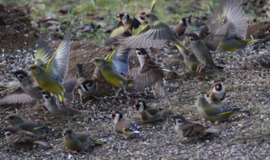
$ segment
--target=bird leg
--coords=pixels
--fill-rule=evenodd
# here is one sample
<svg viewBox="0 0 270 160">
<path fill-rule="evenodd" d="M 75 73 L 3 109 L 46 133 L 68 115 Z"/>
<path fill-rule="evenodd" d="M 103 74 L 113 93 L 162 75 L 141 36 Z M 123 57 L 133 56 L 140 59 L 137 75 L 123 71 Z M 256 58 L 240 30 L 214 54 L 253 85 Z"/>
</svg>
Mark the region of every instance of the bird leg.
<svg viewBox="0 0 270 160">
<path fill-rule="evenodd" d="M 115 104 L 116 102 L 117 97 L 118 99 L 119 93 L 121 90 L 121 88 L 116 88 L 118 87 L 113 86 L 113 90 L 115 91 L 115 97 L 112 101 L 112 104 Z"/>
</svg>

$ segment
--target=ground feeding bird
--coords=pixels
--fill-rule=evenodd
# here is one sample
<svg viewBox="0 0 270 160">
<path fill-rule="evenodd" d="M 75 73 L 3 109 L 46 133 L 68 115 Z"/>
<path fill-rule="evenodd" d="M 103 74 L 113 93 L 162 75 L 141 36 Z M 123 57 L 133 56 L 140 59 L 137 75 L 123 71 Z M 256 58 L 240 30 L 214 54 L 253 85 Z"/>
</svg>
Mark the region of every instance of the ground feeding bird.
<svg viewBox="0 0 270 160">
<path fill-rule="evenodd" d="M 102 145 L 102 143 L 100 142 L 95 141 L 90 135 L 90 133 L 82 132 L 75 132 L 71 129 L 65 129 L 63 133 L 64 139 L 64 143 L 67 148 L 71 150 L 77 151 L 78 152 L 84 150 L 88 150 L 89 148 L 90 147 L 96 145 Z"/>
<path fill-rule="evenodd" d="M 239 3 L 235 0 L 226 0 L 221 2 L 220 6 L 216 9 L 215 14 L 208 24 L 204 27 L 204 31 L 201 32 L 206 32 L 210 33 L 217 32 L 216 34 L 224 37 L 220 43 L 219 47 L 223 50 L 226 51 L 236 51 L 242 49 L 243 49 L 250 43 L 257 42 L 258 40 L 245 39 L 246 37 L 247 30 L 248 26 L 247 20 L 245 17 L 244 12 L 240 3 Z"/>
<path fill-rule="evenodd" d="M 214 84 L 214 88 L 213 88 L 206 93 L 205 96 L 205 97 L 208 102 L 217 104 L 221 102 L 221 101 L 225 99 L 226 93 L 225 88 L 223 84 L 224 83 L 218 82 Z"/>
<path fill-rule="evenodd" d="M 173 29 L 173 30 L 177 35 L 178 36 L 180 41 L 183 41 L 186 35 L 185 34 L 189 25 L 191 24 L 191 16 L 187 16 L 189 17 L 182 18 L 179 22 Z"/>
<path fill-rule="evenodd" d="M 48 143 L 41 141 L 38 140 L 36 136 L 32 133 L 27 131 L 22 130 L 18 130 L 14 128 L 9 127 L 4 129 L 5 133 L 6 139 L 11 146 L 15 149 L 24 149 L 22 150 L 32 149 L 35 144 L 41 145 L 47 148 L 51 148 L 51 147 Z"/>
<path fill-rule="evenodd" d="M 145 102 L 141 101 L 143 102 L 135 103 L 135 107 L 137 111 L 137 113 L 142 121 L 147 123 L 149 122 L 153 122 L 157 121 L 161 119 L 163 114 L 162 115 L 162 111 L 166 108 L 166 106 L 158 108 L 151 108 L 146 105 Z"/>
<path fill-rule="evenodd" d="M 206 100 L 204 96 L 197 96 L 195 104 L 200 115 L 202 117 L 212 122 L 218 122 L 227 121 L 231 116 L 240 114 L 244 113 L 250 115 L 250 111 L 242 111 L 238 108 L 228 108 L 224 106 L 219 106 L 215 104 L 210 103 Z"/>
<path fill-rule="evenodd" d="M 25 103 L 30 102 L 34 99 L 38 100 L 42 98 L 42 96 L 39 92 L 41 91 L 41 89 L 36 82 L 33 77 L 26 72 L 22 70 L 18 70 L 14 72 L 12 72 L 18 80 L 19 81 L 15 87 L 15 88 L 11 87 L 12 92 L 8 94 L 0 99 L 0 104 L 10 104 Z M 11 81 L 8 85 L 10 85 Z"/>
<path fill-rule="evenodd" d="M 84 74 L 83 73 L 83 66 L 82 64 L 78 64 L 76 65 L 77 73 L 77 89 L 80 96 L 80 104 L 83 105 L 83 102 L 87 99 L 91 98 L 92 96 L 93 98 L 97 91 L 98 90 L 96 82 L 96 79 L 89 79 L 85 78 Z"/>
<path fill-rule="evenodd" d="M 152 60 L 146 50 L 142 48 L 135 50 L 140 64 L 136 66 L 133 67 L 128 74 L 132 79 L 133 81 L 133 88 L 138 89 L 143 89 L 147 87 L 151 86 L 153 87 L 153 91 L 155 96 L 165 96 L 165 90 L 163 82 L 163 78 L 165 77 L 163 70 Z"/>
<path fill-rule="evenodd" d="M 135 122 L 125 117 L 123 117 L 123 115 L 121 113 L 117 112 L 113 112 L 112 115 L 113 120 L 114 124 L 114 128 L 115 132 L 120 133 L 122 133 L 126 135 L 133 135 L 141 137 L 143 135 L 139 128 L 138 124 Z"/>
<path fill-rule="evenodd" d="M 101 73 L 102 77 L 113 86 L 114 91 L 116 96 L 113 101 L 113 103 L 118 96 L 121 89 L 123 89 L 125 93 L 128 86 L 132 86 L 132 80 L 128 79 L 125 75 L 129 72 L 129 64 L 128 62 L 130 49 L 120 45 L 111 53 L 104 59 L 105 58 L 94 58 L 95 63 Z"/>
<path fill-rule="evenodd" d="M 205 127 L 202 125 L 190 122 L 185 119 L 182 115 L 178 114 L 175 115 L 171 117 L 174 119 L 175 125 L 175 129 L 178 134 L 191 140 L 192 139 L 197 139 L 202 137 L 205 136 L 210 133 L 211 134 L 215 134 L 220 133 L 221 129 L 221 126 L 213 126 Z"/>
<path fill-rule="evenodd" d="M 64 38 L 63 40 L 54 53 L 52 53 L 50 49 L 46 46 L 41 46 L 41 47 L 37 52 L 35 56 L 35 64 L 30 65 L 30 71 L 31 75 L 35 78 L 38 84 L 42 89 L 54 94 L 58 96 L 61 103 L 64 101 L 64 96 L 65 90 L 62 83 L 65 77 L 68 67 L 70 51 L 69 43 L 70 41 L 70 33 L 67 33 Z"/>
<path fill-rule="evenodd" d="M 47 128 L 45 124 L 37 123 L 39 122 L 34 122 L 26 120 L 24 120 L 19 117 L 15 115 L 11 115 L 7 117 L 6 120 L 11 124 L 12 128 L 16 128 L 15 129 L 28 131 L 39 135 L 43 133 L 48 133 L 53 129 Z"/>
</svg>

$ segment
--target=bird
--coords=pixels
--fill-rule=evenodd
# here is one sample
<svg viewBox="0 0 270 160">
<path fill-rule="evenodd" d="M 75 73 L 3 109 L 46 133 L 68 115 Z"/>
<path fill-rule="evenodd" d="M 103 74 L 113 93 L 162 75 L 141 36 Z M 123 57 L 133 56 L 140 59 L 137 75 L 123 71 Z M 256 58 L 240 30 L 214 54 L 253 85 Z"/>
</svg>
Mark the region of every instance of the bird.
<svg viewBox="0 0 270 160">
<path fill-rule="evenodd" d="M 197 68 L 201 63 L 202 62 L 199 62 L 197 58 L 192 51 L 187 49 L 186 47 L 177 45 L 178 46 L 176 46 L 181 53 L 184 59 L 184 63 L 186 67 L 189 71 L 190 72 L 195 75 L 206 75 L 210 74 L 214 72 L 214 68 L 208 65 L 206 65 L 206 66 L 202 68 L 200 73 L 196 72 Z"/>
<path fill-rule="evenodd" d="M 83 71 L 83 65 L 81 64 L 76 64 L 77 74 L 77 89 L 80 96 L 80 104 L 83 105 L 84 100 L 88 99 L 92 97 L 96 94 L 98 89 L 97 86 L 96 79 L 88 79 L 84 76 Z"/>
<path fill-rule="evenodd" d="M 202 69 L 203 68 L 207 65 L 208 65 L 214 68 L 214 69 L 218 69 L 217 65 L 214 62 L 211 54 L 209 50 L 210 50 L 207 45 L 207 41 L 208 39 L 207 37 L 203 40 L 200 40 L 199 36 L 195 33 L 188 33 L 187 35 L 190 42 L 190 47 L 192 51 L 198 60 L 199 61 L 202 63 L 197 66 L 196 72 L 200 73 Z M 209 37 L 212 35 L 207 36 Z"/>
<path fill-rule="evenodd" d="M 114 44 L 118 44 L 117 36 L 127 37 L 131 36 L 134 32 L 135 31 L 139 28 L 141 24 L 139 20 L 135 18 L 132 19 L 129 14 L 125 12 L 120 12 L 116 17 L 120 19 L 119 23 L 117 25 L 113 30 L 109 37 L 104 41 L 104 45 L 107 46 Z"/>
<path fill-rule="evenodd" d="M 39 141 L 36 136 L 32 133 L 27 131 L 22 130 L 18 130 L 14 128 L 8 127 L 4 129 L 4 134 L 5 132 L 6 139 L 11 146 L 15 149 L 24 149 L 22 150 L 32 149 L 35 144 L 42 145 L 42 146 L 47 148 L 51 148 L 51 147 L 47 142 Z"/>
<path fill-rule="evenodd" d="M 185 34 L 189 25 L 191 24 L 191 16 L 187 16 L 187 17 L 181 19 L 177 25 L 173 28 L 173 30 L 177 35 L 178 36 L 180 41 L 183 41 L 185 37 Z"/>
<path fill-rule="evenodd" d="M 48 47 L 49 46 L 41 46 L 41 49 L 37 50 L 37 52 L 35 56 L 35 64 L 30 65 L 30 71 L 31 75 L 35 78 L 40 88 L 54 94 L 58 96 L 61 103 L 63 103 L 65 90 L 62 83 L 65 77 L 68 67 L 70 51 L 69 43 L 70 41 L 70 33 L 68 32 L 65 36 L 63 40 L 54 53 L 52 53 Z"/>
<path fill-rule="evenodd" d="M 38 123 L 39 122 L 34 122 L 26 120 L 24 120 L 18 116 L 16 115 L 10 115 L 4 120 L 6 120 L 11 124 L 12 128 L 18 129 L 19 130 L 23 130 L 31 132 L 34 134 L 41 135 L 42 133 L 46 133 L 47 134 L 53 130 L 49 128 L 44 124 Z"/>
<path fill-rule="evenodd" d="M 128 74 L 128 76 L 132 78 L 133 82 L 133 88 L 139 89 L 143 89 L 147 87 L 152 86 L 153 87 L 154 95 L 159 96 L 165 96 L 165 90 L 163 82 L 163 78 L 165 77 L 163 70 L 161 69 L 159 65 L 158 65 L 154 62 L 144 48 L 138 48 L 136 49 L 135 50 L 140 64 L 136 66 L 133 67 Z"/>
<path fill-rule="evenodd" d="M 119 38 L 119 41 L 125 46 L 131 48 L 148 48 L 152 47 L 155 48 L 159 48 L 165 46 L 170 41 L 174 42 L 175 45 L 182 45 L 178 38 L 177 34 L 166 24 L 163 22 L 161 22 L 159 18 L 153 13 L 147 13 L 141 16 L 148 22 L 148 24 L 142 31 L 137 34 L 133 35 L 129 37 Z"/>
<path fill-rule="evenodd" d="M 12 72 L 18 80 L 18 82 L 12 82 L 8 83 L 5 87 L 10 88 L 7 95 L 1 98 L 0 100 L 0 104 L 10 104 L 25 103 L 30 102 L 34 99 L 39 100 L 42 98 L 42 95 L 39 93 L 42 89 L 39 87 L 34 78 L 25 71 L 23 70 L 18 70 L 14 72 Z M 8 87 L 11 85 L 13 87 Z M 10 84 L 13 83 L 12 85 Z"/>
<path fill-rule="evenodd" d="M 137 113 L 142 121 L 147 123 L 149 122 L 153 122 L 157 121 L 161 119 L 163 114 L 162 115 L 162 111 L 166 108 L 166 106 L 158 108 L 151 108 L 147 106 L 145 102 L 141 101 L 143 102 L 139 102 L 135 103 L 135 107 L 137 111 Z"/>
<path fill-rule="evenodd" d="M 123 89 L 125 93 L 128 86 L 132 86 L 132 80 L 127 78 L 126 76 L 129 71 L 129 64 L 128 62 L 130 49 L 120 45 L 111 53 L 104 58 L 97 58 L 99 57 L 94 58 L 95 65 L 96 65 L 101 73 L 102 77 L 109 83 L 112 85 L 116 96 L 113 101 L 113 103 L 118 96 L 121 89 Z"/>
<path fill-rule="evenodd" d="M 150 8 L 150 10 L 146 12 L 145 11 L 139 12 L 139 19 L 138 19 L 144 28 L 145 27 L 146 27 L 148 23 L 144 17 L 145 14 L 148 13 L 153 13 L 154 11 L 155 5 L 156 7 L 156 0 L 152 0 Z"/>
<path fill-rule="evenodd" d="M 125 117 L 123 117 L 122 113 L 118 112 L 113 112 L 112 115 L 114 126 L 114 131 L 117 133 L 121 133 L 125 135 L 133 135 L 141 137 L 143 135 L 141 131 L 140 132 L 140 128 L 137 123 Z"/>
<path fill-rule="evenodd" d="M 220 133 L 221 129 L 221 126 L 210 126 L 206 127 L 202 125 L 190 122 L 185 119 L 182 115 L 178 114 L 174 115 L 172 117 L 174 120 L 175 126 L 175 130 L 178 134 L 183 136 L 184 137 L 188 138 L 190 140 L 197 139 L 205 136 L 210 133 L 211 134 L 215 134 Z"/>
<path fill-rule="evenodd" d="M 216 104 L 209 103 L 205 98 L 205 97 L 201 95 L 202 96 L 197 96 L 196 99 L 195 105 L 196 105 L 198 112 L 199 113 L 201 117 L 212 122 L 220 122 L 227 121 L 230 117 L 234 115 L 238 115 L 244 113 L 248 115 L 252 114 L 249 112 L 251 111 L 242 111 L 238 108 L 229 108 L 225 106 L 219 106 Z"/>
<path fill-rule="evenodd" d="M 245 40 L 248 26 L 247 20 L 244 14 L 244 12 L 240 3 L 239 3 L 235 0 L 225 0 L 216 8 L 215 15 L 210 20 L 210 22 L 205 26 L 204 30 L 208 32 L 209 33 L 217 32 L 217 34 L 222 35 L 223 35 L 223 38 L 218 47 L 225 51 L 237 51 L 243 49 L 250 43 L 256 42 L 259 40 L 246 39 Z"/>
<path fill-rule="evenodd" d="M 90 136 L 90 133 L 84 132 L 76 132 L 71 129 L 65 129 L 63 132 L 63 136 L 65 146 L 69 149 L 75 151 L 79 152 L 83 150 L 88 150 L 90 146 L 98 145 L 102 145 L 102 143 L 95 140 Z"/>
<path fill-rule="evenodd" d="M 205 96 L 205 97 L 208 102 L 217 104 L 221 102 L 221 101 L 225 99 L 226 93 L 225 88 L 223 84 L 224 83 L 218 82 L 214 84 L 214 88 L 213 88 L 206 93 Z"/>
</svg>

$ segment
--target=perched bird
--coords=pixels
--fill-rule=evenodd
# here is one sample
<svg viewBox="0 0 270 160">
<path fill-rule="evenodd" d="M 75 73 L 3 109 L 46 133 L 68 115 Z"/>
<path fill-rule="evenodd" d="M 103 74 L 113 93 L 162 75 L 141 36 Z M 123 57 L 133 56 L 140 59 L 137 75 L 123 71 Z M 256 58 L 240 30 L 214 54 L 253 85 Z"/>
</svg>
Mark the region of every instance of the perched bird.
<svg viewBox="0 0 270 160">
<path fill-rule="evenodd" d="M 164 74 L 163 70 L 152 60 L 148 54 L 145 49 L 141 48 L 135 50 L 140 64 L 136 66 L 133 67 L 128 74 L 132 79 L 133 81 L 133 87 L 137 89 L 143 89 L 150 86 L 156 87 L 154 89 L 153 87 L 154 94 L 154 95 L 161 96 L 165 96 L 165 91 L 163 82 Z"/>
<path fill-rule="evenodd" d="M 16 76 L 15 77 L 20 81 L 16 84 L 18 85 L 12 85 L 16 87 L 15 88 L 11 87 L 12 92 L 5 96 L 0 99 L 0 104 L 10 104 L 25 103 L 30 102 L 34 99 L 38 100 L 42 98 L 42 96 L 39 92 L 41 91 L 41 89 L 36 82 L 32 76 L 31 76 L 26 72 L 22 70 L 18 70 L 12 73 Z M 10 85 L 10 84 L 11 83 L 7 84 Z"/>
<path fill-rule="evenodd" d="M 112 115 L 113 120 L 114 124 L 114 128 L 115 132 L 120 133 L 122 133 L 128 135 L 133 135 L 142 136 L 142 132 L 141 134 L 139 127 L 137 123 L 125 117 L 123 117 L 123 115 L 121 113 L 117 112 L 113 112 Z"/>
<path fill-rule="evenodd" d="M 185 37 L 185 34 L 187 30 L 187 28 L 191 23 L 191 16 L 187 16 L 189 17 L 182 18 L 179 22 L 173 29 L 173 30 L 177 35 L 178 36 L 180 41 L 183 41 Z"/>
<path fill-rule="evenodd" d="M 47 148 L 48 148 L 52 147 L 47 143 L 42 141 L 37 140 L 37 137 L 32 133 L 27 131 L 14 129 L 14 128 L 9 127 L 4 129 L 5 133 L 6 139 L 11 146 L 15 149 L 22 149 L 26 150 L 28 149 L 32 149 L 35 144 L 38 144 L 43 146 Z"/>
<path fill-rule="evenodd" d="M 96 94 L 98 87 L 97 89 L 96 79 L 86 79 L 83 73 L 83 66 L 82 64 L 78 64 L 76 65 L 77 71 L 77 89 L 80 96 L 80 104 L 83 105 L 83 101 L 92 97 Z"/>
<path fill-rule="evenodd" d="M 51 113 L 56 117 L 58 117 L 64 119 L 68 119 L 69 117 L 74 115 L 80 113 L 79 111 L 72 109 L 67 106 L 63 105 L 60 108 L 59 105 L 61 104 L 57 103 L 57 100 L 55 96 L 48 92 L 43 90 L 44 91 L 41 91 L 44 101 L 44 104 L 47 110 Z"/>
<path fill-rule="evenodd" d="M 238 108 L 228 108 L 224 106 L 219 106 L 215 104 L 210 103 L 206 100 L 204 96 L 198 96 L 196 101 L 195 104 L 200 115 L 202 117 L 212 122 L 219 122 L 228 120 L 231 116 L 240 114 L 245 113 L 249 115 L 250 115 L 250 112 L 248 111 L 242 111 Z"/>
<path fill-rule="evenodd" d="M 124 37 L 128 37 L 132 35 L 134 31 L 139 28 L 141 24 L 138 19 L 134 18 L 133 19 L 125 12 L 121 12 L 123 13 L 119 13 L 116 17 L 120 19 L 119 23 L 117 25 L 112 32 L 109 37 L 105 40 L 104 45 L 107 46 L 113 44 L 118 44 L 118 42 L 117 37 L 121 36 Z"/>
<path fill-rule="evenodd" d="M 141 16 L 148 22 L 148 25 L 139 33 L 130 37 L 122 38 L 120 40 L 122 44 L 130 48 L 151 48 L 149 47 L 157 48 L 165 46 L 168 42 L 168 41 L 172 41 L 173 42 L 177 45 L 182 45 L 178 38 L 177 34 L 166 24 L 160 21 L 158 17 L 155 14 L 151 13 L 147 13 Z"/>
<path fill-rule="evenodd" d="M 30 71 L 31 75 L 35 78 L 38 84 L 42 89 L 52 93 L 58 96 L 59 96 L 60 103 L 64 101 L 64 96 L 65 90 L 62 83 L 65 77 L 68 68 L 70 49 L 69 45 L 70 39 L 70 35 L 71 34 L 67 33 L 64 38 L 64 39 L 58 47 L 56 51 L 53 53 L 49 51 L 51 49 L 49 49 L 45 46 L 37 51 L 37 53 L 35 57 L 35 64 L 31 65 L 30 67 Z"/>
<path fill-rule="evenodd" d="M 11 115 L 6 118 L 6 119 L 12 126 L 14 128 L 19 130 L 23 130 L 31 132 L 35 134 L 49 133 L 52 130 L 49 128 L 45 126 L 47 125 L 39 123 L 35 122 L 27 121 L 29 120 L 24 120 L 19 117 L 15 115 Z"/>
<path fill-rule="evenodd" d="M 220 5 L 217 9 L 216 8 L 215 14 L 208 24 L 206 26 L 204 30 L 208 32 L 209 33 L 217 32 L 218 36 L 219 35 L 225 36 L 224 37 L 220 43 L 219 47 L 223 50 L 226 51 L 236 51 L 242 49 L 244 49 L 247 45 L 248 44 L 253 42 L 257 42 L 258 40 L 245 39 L 246 37 L 247 30 L 248 26 L 247 20 L 245 17 L 244 12 L 240 3 L 239 3 L 235 0 L 224 0 Z"/>
<path fill-rule="evenodd" d="M 219 69 L 218 68 L 214 62 L 212 56 L 206 43 L 206 41 L 202 41 L 197 34 L 193 33 L 190 33 L 186 35 L 188 36 L 190 43 L 190 47 L 192 51 L 196 57 L 201 63 L 201 64 L 197 66 L 196 72 L 198 72 L 200 73 L 203 67 L 204 68 L 207 64 L 215 69 Z M 204 39 L 207 40 L 207 39 L 208 38 Z"/>
<path fill-rule="evenodd" d="M 176 132 L 180 135 L 183 135 L 183 137 L 187 137 L 189 139 L 195 139 L 200 138 L 208 134 L 208 133 L 212 134 L 219 133 L 221 130 L 221 126 L 213 126 L 205 127 L 202 125 L 190 122 L 185 119 L 182 115 L 178 114 L 175 115 L 171 117 L 174 119 L 175 124 L 175 128 Z"/>
<path fill-rule="evenodd" d="M 183 56 L 184 60 L 184 63 L 186 67 L 189 71 L 190 72 L 195 75 L 205 75 L 210 74 L 214 72 L 214 68 L 208 65 L 206 65 L 206 66 L 202 68 L 200 73 L 196 72 L 197 68 L 201 63 L 202 62 L 199 62 L 197 58 L 193 53 L 193 52 L 189 50 L 183 46 L 177 46 L 178 50 L 180 51 Z"/>
<path fill-rule="evenodd" d="M 226 95 L 225 88 L 223 84 L 219 82 L 217 82 L 216 84 L 215 82 L 214 88 L 213 88 L 206 93 L 205 96 L 206 100 L 211 103 L 215 103 L 215 104 L 219 103 L 223 100 L 224 100 Z"/>
<path fill-rule="evenodd" d="M 121 45 L 117 48 L 104 59 L 102 58 L 94 58 L 95 63 L 98 68 L 100 71 L 103 78 L 112 85 L 116 95 L 115 99 L 112 101 L 115 101 L 116 97 L 118 97 L 119 92 L 122 88 L 126 93 L 126 89 L 128 86 L 132 86 L 132 80 L 126 79 L 128 78 L 124 76 L 128 73 L 129 69 L 129 66 L 128 61 L 130 49 L 122 46 Z"/>
<path fill-rule="evenodd" d="M 143 122 L 152 122 L 160 120 L 162 117 L 162 112 L 165 108 L 166 106 L 159 108 L 150 108 L 144 103 L 146 102 L 140 102 L 135 104 L 135 107 L 137 111 L 137 113 Z"/>
<path fill-rule="evenodd" d="M 84 150 L 89 150 L 87 149 L 91 146 L 97 145 L 101 145 L 103 143 L 95 141 L 90 135 L 90 133 L 82 132 L 75 132 L 71 129 L 67 129 L 63 131 L 64 139 L 64 143 L 67 148 L 71 150 L 77 151 L 78 152 Z"/>
</svg>

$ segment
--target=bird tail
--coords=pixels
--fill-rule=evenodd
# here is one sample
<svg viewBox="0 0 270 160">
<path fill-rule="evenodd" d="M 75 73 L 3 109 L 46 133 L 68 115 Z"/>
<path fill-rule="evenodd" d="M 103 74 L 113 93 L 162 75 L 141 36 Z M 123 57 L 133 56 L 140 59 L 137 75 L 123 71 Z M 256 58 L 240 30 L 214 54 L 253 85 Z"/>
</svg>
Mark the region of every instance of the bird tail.
<svg viewBox="0 0 270 160">
<path fill-rule="evenodd" d="M 153 13 L 156 3 L 156 0 L 152 0 L 152 2 L 150 8 L 150 13 Z"/>
<path fill-rule="evenodd" d="M 41 141 L 34 141 L 34 144 L 38 144 L 43 146 L 47 148 L 51 148 L 51 145 L 50 147 L 49 143 Z"/>
<path fill-rule="evenodd" d="M 102 145 L 103 143 L 102 142 L 98 142 L 95 140 L 90 136 L 86 139 L 88 139 L 94 142 L 95 145 Z"/>
<path fill-rule="evenodd" d="M 207 133 L 220 133 L 222 128 L 222 126 L 218 125 L 214 125 L 216 126 L 211 126 L 204 131 Z"/>
<path fill-rule="evenodd" d="M 76 69 L 77 73 L 76 77 L 77 75 L 77 78 L 84 77 L 83 72 L 83 64 L 76 64 Z"/>
<path fill-rule="evenodd" d="M 255 40 L 250 40 L 248 43 L 248 44 L 258 42 L 260 40 L 256 39 L 253 39 Z"/>
<path fill-rule="evenodd" d="M 65 81 L 64 81 L 63 85 L 65 89 L 65 99 L 67 102 L 71 102 L 73 99 L 73 92 L 77 84 L 77 79 L 74 77 L 69 79 Z"/>
</svg>

